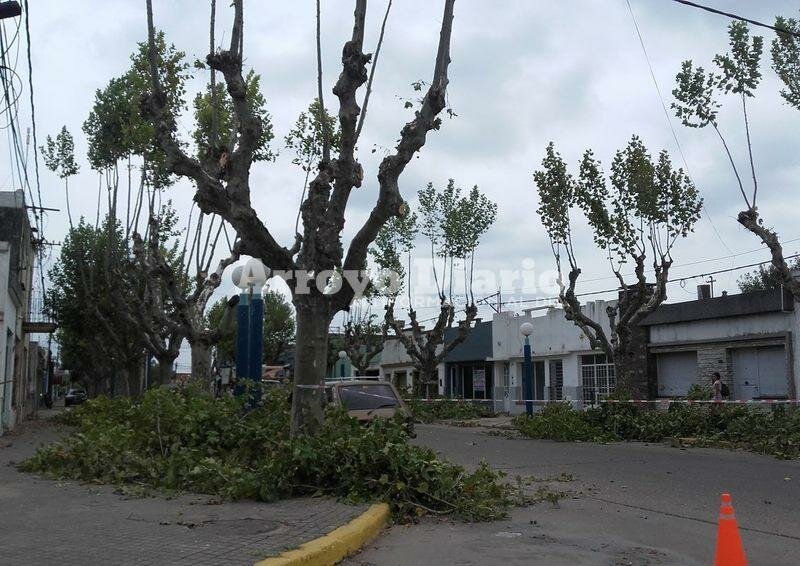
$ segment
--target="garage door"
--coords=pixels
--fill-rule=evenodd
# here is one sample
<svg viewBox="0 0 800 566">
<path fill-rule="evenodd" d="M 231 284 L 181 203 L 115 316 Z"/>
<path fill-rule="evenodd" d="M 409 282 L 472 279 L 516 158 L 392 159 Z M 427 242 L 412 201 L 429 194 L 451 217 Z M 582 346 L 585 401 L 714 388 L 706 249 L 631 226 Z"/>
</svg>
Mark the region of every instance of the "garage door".
<svg viewBox="0 0 800 566">
<path fill-rule="evenodd" d="M 697 382 L 697 353 L 693 351 L 685 352 L 664 353 L 657 355 L 657 371 L 658 395 L 662 397 L 683 396 L 687 395 L 688 389 L 692 384 Z"/>
<path fill-rule="evenodd" d="M 788 383 L 785 350 L 783 346 L 768 346 L 756 348 L 743 348 L 734 350 L 732 355 L 734 383 L 733 392 L 736 399 L 747 400 L 754 398 L 772 398 L 788 396 Z"/>
</svg>

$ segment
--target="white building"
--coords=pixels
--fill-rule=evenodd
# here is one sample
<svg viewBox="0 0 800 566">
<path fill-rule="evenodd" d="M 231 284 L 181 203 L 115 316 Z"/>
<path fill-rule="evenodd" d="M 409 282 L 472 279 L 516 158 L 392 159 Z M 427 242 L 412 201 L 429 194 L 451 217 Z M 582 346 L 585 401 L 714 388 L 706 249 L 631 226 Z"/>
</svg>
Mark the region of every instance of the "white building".
<svg viewBox="0 0 800 566">
<path fill-rule="evenodd" d="M 710 384 L 714 372 L 718 372 L 731 391 L 731 398 L 740 400 L 797 398 L 800 354 L 795 336 L 800 328 L 797 309 L 791 295 L 782 289 L 730 295 L 662 305 L 643 322 L 649 331 L 650 370 L 655 376 L 657 397 L 685 396 L 693 383 Z"/>
<path fill-rule="evenodd" d="M 538 309 L 526 309 L 523 315 L 509 312 L 495 313 L 492 323 L 492 359 L 494 363 L 495 385 L 494 397 L 496 411 L 521 412 L 524 408 L 522 390 L 524 337 L 520 331 L 520 326 L 525 322 L 530 322 L 534 329 L 530 337 L 533 366 L 533 400 L 581 400 L 592 401 L 611 392 L 615 384 L 613 364 L 607 363 L 604 353 L 591 349 L 587 339 L 575 324 L 565 318 L 563 308 L 549 307 L 537 317 Z M 605 330 L 609 331 L 606 307 L 611 303 L 604 301 L 595 301 L 582 306 L 583 313 L 602 325 Z"/>
<path fill-rule="evenodd" d="M 35 364 L 30 363 L 38 354 L 38 346 L 31 346 L 29 335 L 30 328 L 25 325 L 30 308 L 34 255 L 31 226 L 28 221 L 23 191 L 10 192 L 0 192 L 0 432 L 11 429 L 20 421 L 34 412 L 38 401 L 38 384 L 35 378 L 31 380 L 31 374 L 35 374 Z"/>
</svg>

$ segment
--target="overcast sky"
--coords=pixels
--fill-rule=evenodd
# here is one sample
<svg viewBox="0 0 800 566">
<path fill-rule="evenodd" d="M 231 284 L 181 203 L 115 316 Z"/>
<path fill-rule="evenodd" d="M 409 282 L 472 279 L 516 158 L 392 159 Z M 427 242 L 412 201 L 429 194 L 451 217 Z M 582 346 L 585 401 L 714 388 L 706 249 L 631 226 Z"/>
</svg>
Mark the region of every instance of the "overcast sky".
<svg viewBox="0 0 800 566">
<path fill-rule="evenodd" d="M 429 180 L 442 187 L 451 176 L 465 189 L 476 184 L 500 206 L 497 221 L 478 251 L 477 266 L 494 271 L 521 269 L 526 257 L 539 271 L 553 268 L 548 241 L 535 212 L 538 202 L 531 174 L 540 164 L 546 144 L 552 140 L 571 164 L 588 147 L 605 163 L 637 132 L 654 154 L 666 147 L 677 166 L 683 163 L 652 80 L 625 0 L 456 0 L 448 99 L 458 118 L 445 120 L 401 178 L 402 193 L 410 201 Z M 145 0 L 32 0 L 31 28 L 39 142 L 65 125 L 74 133 L 82 173 L 71 182 L 73 214 L 96 215 L 97 176 L 86 163 L 86 144 L 81 129 L 96 90 L 128 68 L 130 53 L 146 34 Z M 399 98 L 412 96 L 411 82 L 431 76 L 441 14 L 441 2 L 430 0 L 394 0 L 360 148 L 366 181 L 352 198 L 345 234 L 350 235 L 360 225 L 377 196 L 376 171 L 383 147 L 392 147 L 409 115 Z M 315 94 L 314 1 L 246 1 L 245 62 L 263 75 L 262 86 L 273 120 L 277 145 Z M 705 213 L 694 234 L 675 248 L 674 276 L 686 276 L 768 259 L 764 251 L 732 256 L 760 248 L 759 242 L 734 222 L 742 204 L 732 173 L 713 131 L 686 129 L 672 118 L 690 173 L 706 202 Z M 767 64 L 763 64 L 764 78 L 751 109 L 753 148 L 760 184 L 760 212 L 785 240 L 788 253 L 800 249 L 800 233 L 793 197 L 800 171 L 798 131 L 800 113 L 784 105 L 778 94 L 780 84 Z M 630 0 L 667 106 L 681 60 L 689 58 L 709 68 L 713 54 L 727 49 L 727 19 L 665 0 Z M 251 194 L 257 209 L 278 240 L 289 244 L 304 179 L 286 150 L 276 163 L 256 165 Z M 199 0 L 154 0 L 156 23 L 191 62 L 207 53 L 208 2 Z M 327 104 L 335 100 L 330 90 L 339 72 L 340 49 L 352 31 L 352 0 L 323 0 L 323 49 Z M 580 230 L 575 242 L 586 282 L 581 289 L 591 292 L 613 286 L 607 264 L 598 258 L 589 233 Z M 771 23 L 777 13 L 798 17 L 796 1 L 705 0 L 707 4 Z M 726 99 L 720 123 L 743 170 L 747 151 L 736 99 Z M 41 168 L 44 205 L 66 210 L 60 180 Z M 365 50 L 374 48 L 386 2 L 373 0 L 369 4 Z M 68 225 L 65 212 L 49 214 L 45 235 L 49 241 L 61 241 Z M 183 215 L 191 204 L 192 186 L 179 182 L 169 193 Z M 699 278 L 669 286 L 669 301 L 690 300 Z M 228 38 L 231 8 L 219 1 L 217 37 L 221 43 Z M 738 272 L 717 275 L 716 290 L 735 291 Z M 8 167 L 7 147 L 0 152 L 0 166 Z M 207 77 L 199 76 L 189 90 L 200 89 Z M 21 107 L 23 130 L 29 123 L 26 106 Z M 758 30 L 768 43 L 773 38 L 769 30 Z M 540 290 L 543 297 L 555 293 L 553 288 Z M 12 189 L 7 178 L 0 190 Z"/>
</svg>

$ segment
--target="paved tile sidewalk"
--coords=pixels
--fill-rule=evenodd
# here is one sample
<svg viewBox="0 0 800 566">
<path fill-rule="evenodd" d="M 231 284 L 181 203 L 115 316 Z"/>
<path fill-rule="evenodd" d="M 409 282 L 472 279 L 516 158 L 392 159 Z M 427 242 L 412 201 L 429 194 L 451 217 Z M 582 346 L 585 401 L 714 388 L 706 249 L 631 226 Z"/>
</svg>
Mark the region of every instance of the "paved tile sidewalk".
<svg viewBox="0 0 800 566">
<path fill-rule="evenodd" d="M 117 493 L 110 487 L 46 480 L 34 475 L 18 472 L 13 464 L 31 455 L 38 446 L 57 440 L 61 433 L 44 419 L 25 424 L 17 431 L 0 438 L 0 565 L 41 565 L 58 563 L 65 566 L 80 566 L 116 564 L 135 565 L 238 565 L 249 564 L 327 533 L 359 515 L 367 507 L 345 505 L 329 499 L 294 499 L 271 504 L 248 502 L 212 504 L 204 496 L 183 496 L 172 499 L 154 498 L 129 498 Z"/>
</svg>

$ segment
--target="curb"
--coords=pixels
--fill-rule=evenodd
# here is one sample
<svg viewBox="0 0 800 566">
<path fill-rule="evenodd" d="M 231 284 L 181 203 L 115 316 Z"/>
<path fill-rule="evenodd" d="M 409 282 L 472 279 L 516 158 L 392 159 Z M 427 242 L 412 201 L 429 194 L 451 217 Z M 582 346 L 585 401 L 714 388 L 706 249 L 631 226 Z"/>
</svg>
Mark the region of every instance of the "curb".
<svg viewBox="0 0 800 566">
<path fill-rule="evenodd" d="M 382 503 L 373 505 L 359 516 L 342 526 L 321 537 L 308 542 L 294 550 L 287 551 L 278 556 L 267 558 L 256 563 L 255 566 L 293 566 L 297 565 L 314 566 L 327 566 L 336 564 L 347 556 L 359 550 L 366 544 L 375 538 L 386 524 L 390 514 L 388 504 Z"/>
</svg>

